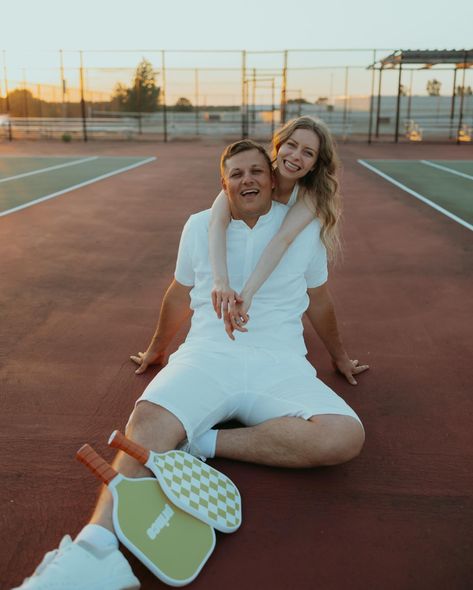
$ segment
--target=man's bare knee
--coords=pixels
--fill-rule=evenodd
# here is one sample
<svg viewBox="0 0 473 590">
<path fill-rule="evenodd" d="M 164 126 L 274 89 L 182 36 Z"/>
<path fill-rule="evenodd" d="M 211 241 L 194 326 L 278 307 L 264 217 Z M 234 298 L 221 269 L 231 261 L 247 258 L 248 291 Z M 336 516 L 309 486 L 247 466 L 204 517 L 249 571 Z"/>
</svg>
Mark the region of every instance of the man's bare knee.
<svg viewBox="0 0 473 590">
<path fill-rule="evenodd" d="M 314 465 L 322 465 L 327 466 L 341 464 L 351 460 L 359 455 L 364 444 L 365 436 L 364 429 L 358 420 L 349 416 L 335 415 L 325 415 L 321 416 L 315 416 L 309 419 L 318 429 L 317 443 L 314 447 Z M 322 433 L 322 439 L 318 436 Z"/>
<path fill-rule="evenodd" d="M 186 436 L 183 425 L 177 417 L 163 407 L 147 401 L 143 400 L 134 409 L 126 426 L 126 434 L 135 441 L 155 451 L 162 451 L 169 450 L 176 447 Z"/>
</svg>

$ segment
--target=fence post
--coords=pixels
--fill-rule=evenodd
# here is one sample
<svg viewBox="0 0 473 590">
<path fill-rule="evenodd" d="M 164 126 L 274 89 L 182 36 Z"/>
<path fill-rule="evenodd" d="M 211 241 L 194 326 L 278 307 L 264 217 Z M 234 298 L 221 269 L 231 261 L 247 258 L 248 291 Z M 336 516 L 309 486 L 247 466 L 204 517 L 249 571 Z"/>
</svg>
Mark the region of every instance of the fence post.
<svg viewBox="0 0 473 590">
<path fill-rule="evenodd" d="M 457 133 L 457 138 L 456 143 L 460 145 L 460 133 L 462 125 L 463 119 L 464 95 L 465 97 L 465 75 L 467 67 L 467 53 L 465 50 L 464 57 L 463 70 L 462 83 L 460 99 L 459 119 Z"/>
<path fill-rule="evenodd" d="M 395 135 L 395 143 L 398 143 L 399 135 L 399 131 L 400 109 L 401 87 L 402 65 L 402 54 L 401 52 L 399 66 L 398 89 L 397 101 L 396 110 Z"/>
<path fill-rule="evenodd" d="M 286 121 L 286 108 L 287 100 L 286 102 L 287 86 L 287 70 L 288 54 L 288 50 L 284 50 L 284 62 L 282 76 L 281 99 L 280 111 L 281 115 L 281 125 L 284 125 Z"/>
<path fill-rule="evenodd" d="M 163 120 L 164 130 L 164 142 L 168 142 L 167 121 L 167 117 L 166 94 L 166 81 L 165 58 L 165 52 L 163 49 L 161 53 L 162 55 L 162 78 L 163 82 L 162 83 L 163 87 L 162 92 Z"/>
<path fill-rule="evenodd" d="M 196 131 L 196 135 L 199 136 L 199 79 L 198 70 L 196 67 L 195 72 L 195 117 Z"/>
<path fill-rule="evenodd" d="M 453 129 L 453 125 L 455 113 L 455 109 L 456 89 L 456 83 L 457 73 L 458 69 L 456 64 L 455 66 L 454 73 L 453 86 L 453 90 L 451 103 L 450 122 L 449 139 L 453 138 L 452 137 Z"/>
<path fill-rule="evenodd" d="M 345 66 L 345 83 L 344 94 L 345 92 L 344 100 L 343 123 L 343 140 L 346 141 L 347 137 L 346 129 L 347 127 L 348 102 L 348 82 L 349 68 Z"/>
<path fill-rule="evenodd" d="M 377 98 L 377 116 L 376 121 L 375 134 L 376 138 L 379 138 L 379 134 L 380 114 L 381 96 L 382 76 L 382 74 L 383 68 L 382 63 L 379 69 L 378 97 Z"/>
<path fill-rule="evenodd" d="M 242 139 L 248 138 L 248 134 L 246 124 L 246 52 L 244 49 L 242 52 L 242 93 L 241 112 L 242 134 Z"/>
<path fill-rule="evenodd" d="M 376 54 L 376 50 L 373 50 L 373 64 L 372 68 L 371 87 L 370 103 L 369 112 L 369 120 L 368 139 L 368 143 L 371 144 L 372 140 L 372 122 L 374 102 L 374 90 L 375 72 Z"/>
<path fill-rule="evenodd" d="M 6 109 L 8 117 L 8 137 L 9 141 L 13 140 L 10 112 L 9 92 L 8 87 L 8 81 L 6 61 L 6 52 L 7 51 L 3 50 L 3 59 L 4 79 L 5 91 Z"/>
<path fill-rule="evenodd" d="M 410 80 L 409 93 L 408 100 L 407 119 L 410 120 L 411 118 L 411 111 L 412 95 L 413 77 L 414 71 L 412 68 L 410 71 Z"/>
<path fill-rule="evenodd" d="M 136 93 L 137 104 L 138 116 L 138 131 L 139 135 L 142 135 L 142 111 L 141 88 L 141 84 L 142 80 L 137 76 L 135 81 Z"/>
<path fill-rule="evenodd" d="M 82 125 L 83 131 L 83 138 L 84 142 L 88 142 L 86 119 L 86 111 L 85 102 L 84 87 L 83 64 L 83 53 L 81 49 L 80 54 L 80 84 L 81 106 Z"/>
<path fill-rule="evenodd" d="M 252 89 L 252 115 L 251 119 L 252 119 L 251 123 L 252 129 L 252 134 L 255 135 L 256 131 L 256 76 L 256 68 L 253 68 Z"/>
<path fill-rule="evenodd" d="M 63 51 L 61 48 L 60 53 L 60 74 L 61 78 L 62 100 L 62 117 L 66 119 L 66 99 L 65 101 L 66 93 L 66 82 L 64 72 L 63 55 Z"/>
</svg>

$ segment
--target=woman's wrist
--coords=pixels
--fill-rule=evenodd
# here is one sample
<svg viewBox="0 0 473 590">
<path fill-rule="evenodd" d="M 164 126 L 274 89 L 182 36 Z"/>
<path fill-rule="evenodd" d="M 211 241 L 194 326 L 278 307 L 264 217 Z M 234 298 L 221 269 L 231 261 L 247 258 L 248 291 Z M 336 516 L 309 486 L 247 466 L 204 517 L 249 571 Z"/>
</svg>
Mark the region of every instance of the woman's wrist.
<svg viewBox="0 0 473 590">
<path fill-rule="evenodd" d="M 243 299 L 243 301 L 250 304 L 254 296 L 254 294 L 251 289 L 245 287 L 240 294 L 241 299 Z"/>
<path fill-rule="evenodd" d="M 229 289 L 229 283 L 228 278 L 222 277 L 218 277 L 214 279 L 214 283 L 213 288 L 219 290 L 224 290 Z"/>
</svg>

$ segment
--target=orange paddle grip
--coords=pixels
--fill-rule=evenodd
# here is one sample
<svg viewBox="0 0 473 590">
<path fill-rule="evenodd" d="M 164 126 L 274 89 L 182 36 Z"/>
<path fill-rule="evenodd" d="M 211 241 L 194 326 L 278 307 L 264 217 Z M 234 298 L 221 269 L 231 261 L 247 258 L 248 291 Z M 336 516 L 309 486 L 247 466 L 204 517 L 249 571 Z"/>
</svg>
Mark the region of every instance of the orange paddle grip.
<svg viewBox="0 0 473 590">
<path fill-rule="evenodd" d="M 107 484 L 117 476 L 118 472 L 113 469 L 102 457 L 101 458 L 89 444 L 85 444 L 76 452 L 76 458 L 87 467 L 89 468 L 92 473 L 106 484 Z"/>
<path fill-rule="evenodd" d="M 125 452 L 129 455 L 137 460 L 144 465 L 148 461 L 149 455 L 149 451 L 137 443 L 129 439 L 119 431 L 115 430 L 110 437 L 108 443 L 111 447 L 119 449 Z"/>
</svg>

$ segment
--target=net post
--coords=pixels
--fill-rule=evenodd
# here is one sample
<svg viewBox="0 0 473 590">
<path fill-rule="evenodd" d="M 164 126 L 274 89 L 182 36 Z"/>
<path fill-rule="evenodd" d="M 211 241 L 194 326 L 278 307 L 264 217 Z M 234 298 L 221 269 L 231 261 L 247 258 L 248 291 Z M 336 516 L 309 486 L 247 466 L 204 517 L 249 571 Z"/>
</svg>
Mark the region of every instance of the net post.
<svg viewBox="0 0 473 590">
<path fill-rule="evenodd" d="M 79 51 L 80 57 L 80 85 L 81 107 L 81 113 L 82 121 L 83 137 L 84 143 L 88 141 L 87 129 L 86 120 L 86 112 L 84 92 L 84 87 L 83 64 L 83 51 L 81 50 Z"/>
</svg>

